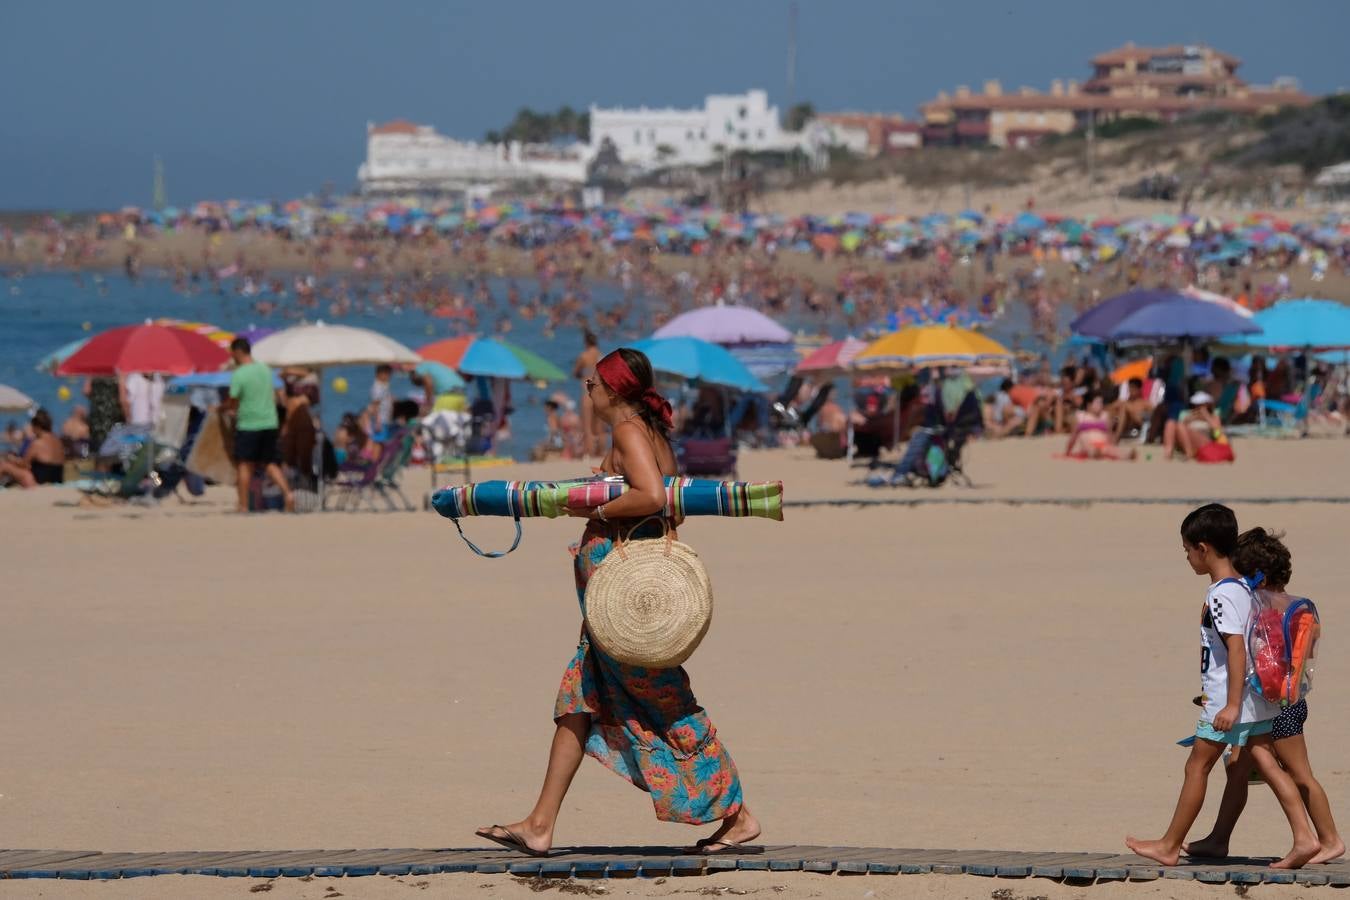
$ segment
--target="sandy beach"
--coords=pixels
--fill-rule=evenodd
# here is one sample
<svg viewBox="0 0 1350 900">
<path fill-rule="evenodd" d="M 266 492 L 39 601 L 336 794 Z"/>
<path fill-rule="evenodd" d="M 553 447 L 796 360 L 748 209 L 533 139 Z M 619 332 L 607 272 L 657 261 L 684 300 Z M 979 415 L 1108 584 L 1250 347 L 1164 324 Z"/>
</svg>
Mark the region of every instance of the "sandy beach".
<svg viewBox="0 0 1350 900">
<path fill-rule="evenodd" d="M 1175 800 L 1185 753 L 1172 743 L 1194 729 L 1196 613 L 1205 586 L 1186 567 L 1176 532 L 1188 498 L 1231 500 L 1243 524 L 1284 528 L 1295 555 L 1294 589 L 1318 599 L 1333 636 L 1350 494 L 1326 475 L 1346 465 L 1343 440 L 1239 441 L 1236 466 L 1055 461 L 1059 440 L 973 444 L 967 464 L 978 488 L 880 492 L 849 483 L 862 474 L 795 449 L 746 454 L 741 477 L 785 480 L 788 500 L 873 499 L 924 501 L 919 505 L 789 507 L 786 521 L 695 520 L 681 534 L 703 554 L 717 589 L 715 626 L 688 667 L 696 690 L 735 758 L 768 843 L 1122 852 L 1125 833 L 1160 834 Z M 74 506 L 70 490 L 0 493 L 7 626 L 0 635 L 0 717 L 0 832 L 5 846 L 146 850 L 327 847 L 474 846 L 473 827 L 519 816 L 532 804 L 545 759 L 556 683 L 575 645 L 579 618 L 565 547 L 580 532 L 576 522 L 529 521 L 520 551 L 500 562 L 473 557 L 448 523 L 431 513 L 236 517 L 218 488 L 201 503 L 91 510 Z M 585 762 L 564 808 L 557 844 L 686 843 L 701 832 L 655 821 L 646 797 L 592 761 Z M 1004 886 L 975 878 L 831 878 L 742 873 L 704 881 L 608 883 L 613 895 L 659 896 L 721 885 L 793 896 L 967 896 Z M 1350 800 L 1350 774 L 1334 749 L 1350 738 L 1350 720 L 1338 715 L 1350 662 L 1334 651 L 1321 660 L 1308 731 L 1313 764 L 1342 817 Z M 237 896 L 249 881 L 163 878 L 116 884 L 16 883 L 0 887 L 3 896 Z M 1235 854 L 1280 855 L 1290 839 L 1269 792 L 1257 790 L 1234 841 Z M 522 896 L 530 889 L 504 878 L 445 875 L 429 886 L 455 895 Z M 481 469 L 476 479 L 578 474 L 574 463 Z M 381 878 L 342 883 L 344 896 L 399 896 L 412 885 Z M 468 526 L 480 545 L 506 544 L 510 523 L 480 518 Z M 1200 884 L 1119 887 L 1133 896 L 1190 896 Z M 1011 884 L 1018 895 L 1079 896 L 1047 881 Z M 320 884 L 280 881 L 275 896 L 320 897 Z M 1221 783 L 1216 772 L 1202 824 L 1212 817 Z M 415 470 L 406 484 L 415 498 L 430 482 Z"/>
</svg>

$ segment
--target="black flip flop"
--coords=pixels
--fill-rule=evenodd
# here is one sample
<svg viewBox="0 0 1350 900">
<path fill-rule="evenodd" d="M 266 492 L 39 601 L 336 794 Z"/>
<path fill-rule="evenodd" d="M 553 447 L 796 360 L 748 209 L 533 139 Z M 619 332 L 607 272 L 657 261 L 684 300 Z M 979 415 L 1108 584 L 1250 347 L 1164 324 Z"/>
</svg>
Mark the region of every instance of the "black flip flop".
<svg viewBox="0 0 1350 900">
<path fill-rule="evenodd" d="M 738 855 L 755 855 L 764 853 L 764 846 L 746 845 L 731 841 L 720 839 L 718 840 L 709 840 L 700 847 L 699 854 L 705 856 Z M 708 849 L 717 847 L 722 849 Z"/>
<path fill-rule="evenodd" d="M 498 825 L 491 825 L 487 830 L 499 829 L 505 833 L 505 837 L 479 831 L 474 832 L 476 836 L 492 841 L 508 849 L 523 853 L 531 857 L 544 858 L 550 856 L 550 851 L 541 851 L 531 848 L 517 835 L 504 826 Z"/>
</svg>

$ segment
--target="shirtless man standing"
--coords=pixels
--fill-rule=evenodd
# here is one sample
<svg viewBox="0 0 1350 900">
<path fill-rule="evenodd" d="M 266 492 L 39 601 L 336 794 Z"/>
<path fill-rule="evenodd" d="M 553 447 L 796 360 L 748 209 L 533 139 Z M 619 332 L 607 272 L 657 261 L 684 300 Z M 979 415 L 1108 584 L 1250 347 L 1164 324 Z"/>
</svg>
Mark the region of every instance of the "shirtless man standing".
<svg viewBox="0 0 1350 900">
<path fill-rule="evenodd" d="M 604 424 L 595 416 L 591 399 L 585 387 L 585 381 L 595 375 L 595 367 L 601 356 L 596 335 L 588 329 L 584 333 L 585 346 L 574 363 L 573 375 L 581 382 L 580 408 L 583 458 L 603 455 Z"/>
</svg>

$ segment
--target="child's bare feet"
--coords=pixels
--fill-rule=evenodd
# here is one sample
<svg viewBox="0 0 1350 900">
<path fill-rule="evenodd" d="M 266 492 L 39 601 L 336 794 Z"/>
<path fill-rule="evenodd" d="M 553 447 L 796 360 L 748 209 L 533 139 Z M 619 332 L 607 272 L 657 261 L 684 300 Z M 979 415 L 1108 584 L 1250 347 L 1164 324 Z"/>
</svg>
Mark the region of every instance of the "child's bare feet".
<svg viewBox="0 0 1350 900">
<path fill-rule="evenodd" d="M 1330 862 L 1340 858 L 1346 854 L 1346 848 L 1344 842 L 1338 837 L 1330 844 L 1323 844 L 1320 851 L 1309 860 L 1309 864 L 1321 864 Z"/>
<path fill-rule="evenodd" d="M 1182 850 L 1189 857 L 1209 859 L 1226 859 L 1229 853 L 1228 843 L 1208 835 L 1201 840 L 1182 844 Z"/>
<path fill-rule="evenodd" d="M 1322 848 L 1316 840 L 1309 840 L 1304 842 L 1296 841 L 1290 852 L 1282 859 L 1271 864 L 1270 868 L 1283 869 L 1297 869 L 1310 862 Z"/>
<path fill-rule="evenodd" d="M 1127 837 L 1125 842 L 1127 847 L 1136 854 L 1159 863 L 1165 866 L 1175 866 L 1179 861 L 1181 848 L 1168 845 L 1163 840 L 1146 841 L 1131 837 Z"/>
</svg>

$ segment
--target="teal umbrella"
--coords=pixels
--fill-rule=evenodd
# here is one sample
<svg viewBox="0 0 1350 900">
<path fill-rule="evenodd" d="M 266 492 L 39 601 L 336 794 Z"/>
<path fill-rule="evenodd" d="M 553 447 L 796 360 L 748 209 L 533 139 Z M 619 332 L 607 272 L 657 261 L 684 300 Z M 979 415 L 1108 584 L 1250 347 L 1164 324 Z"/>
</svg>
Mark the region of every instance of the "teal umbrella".
<svg viewBox="0 0 1350 900">
<path fill-rule="evenodd" d="M 47 372 L 54 372 L 57 367 L 87 343 L 90 338 L 86 337 L 71 342 L 50 353 L 39 361 L 36 368 L 40 371 Z"/>
<path fill-rule="evenodd" d="M 435 393 L 439 394 L 462 390 L 465 386 L 465 382 L 458 373 L 445 364 L 433 361 L 424 361 L 416 366 L 414 372 L 419 375 L 431 379 Z"/>
<path fill-rule="evenodd" d="M 650 338 L 633 343 L 632 347 L 645 353 L 656 371 L 690 380 L 752 392 L 761 392 L 769 390 L 744 364 L 725 348 L 694 337 L 673 337 L 669 338 Z"/>
<path fill-rule="evenodd" d="M 1261 333 L 1234 337 L 1229 343 L 1258 347 L 1294 349 L 1309 347 L 1321 349 L 1350 348 L 1350 307 L 1336 301 L 1309 299 L 1283 300 L 1255 314 L 1254 320 L 1262 329 Z"/>
</svg>

